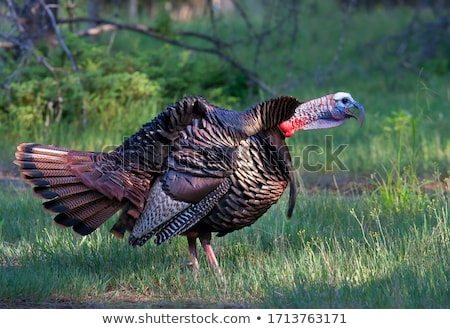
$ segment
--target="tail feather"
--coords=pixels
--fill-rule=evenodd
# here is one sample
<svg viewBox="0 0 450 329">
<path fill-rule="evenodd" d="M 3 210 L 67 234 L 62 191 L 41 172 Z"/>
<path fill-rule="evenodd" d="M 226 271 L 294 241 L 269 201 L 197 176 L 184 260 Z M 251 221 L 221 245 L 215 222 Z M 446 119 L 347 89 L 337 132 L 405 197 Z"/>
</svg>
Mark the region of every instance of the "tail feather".
<svg viewBox="0 0 450 329">
<path fill-rule="evenodd" d="M 20 165 L 22 169 L 30 169 L 51 170 L 67 170 L 67 165 L 63 163 L 45 162 L 38 162 L 20 161 Z"/>
<path fill-rule="evenodd" d="M 96 156 L 101 153 L 75 151 L 60 147 L 35 144 L 20 144 L 17 149 L 15 165 L 18 165 L 27 183 L 33 186 L 33 191 L 36 196 L 49 200 L 43 203 L 44 209 L 57 214 L 54 219 L 57 224 L 64 227 L 72 227 L 74 231 L 82 235 L 87 235 L 96 229 L 127 204 L 127 200 L 119 200 L 103 193 L 101 188 L 97 189 L 94 182 L 101 174 L 95 170 Z M 93 184 L 86 185 L 86 177 L 91 177 Z M 81 177 L 81 172 L 85 177 Z"/>
<path fill-rule="evenodd" d="M 71 210 L 92 202 L 98 201 L 100 199 L 105 197 L 103 195 L 95 191 L 86 191 L 88 192 L 80 193 L 75 195 L 71 195 L 61 198 L 56 198 L 52 200 L 48 201 L 43 204 L 45 209 L 51 212 L 60 213 L 67 212 Z"/>
<path fill-rule="evenodd" d="M 100 226 L 113 215 L 123 207 L 123 203 L 110 202 L 108 206 L 98 210 L 99 211 L 85 220 L 79 223 L 74 226 L 74 231 L 82 235 L 86 235 L 90 233 L 96 229 Z"/>
<path fill-rule="evenodd" d="M 40 178 L 36 178 L 26 179 L 26 182 L 31 185 L 36 186 L 42 187 L 46 186 L 46 187 L 59 185 L 72 184 L 80 182 L 78 178 L 74 176 L 67 176 L 63 177 L 54 177 Z"/>
<path fill-rule="evenodd" d="M 66 169 L 64 170 L 56 170 L 50 169 L 50 170 L 28 169 L 21 169 L 22 174 L 24 175 L 26 179 L 33 178 L 41 178 L 46 177 L 44 178 L 53 177 L 62 177 L 73 176 L 73 173 L 72 173 Z M 21 166 L 20 162 L 15 160 L 15 164 Z"/>
<path fill-rule="evenodd" d="M 95 156 L 97 153 L 81 151 L 70 151 L 69 153 L 69 157 L 71 164 L 84 163 L 86 162 L 92 164 L 93 159 L 94 161 Z"/>
<path fill-rule="evenodd" d="M 20 161 L 38 162 L 55 163 L 65 163 L 65 159 L 62 157 L 55 156 L 43 154 L 25 153 L 19 151 L 15 153 L 16 159 Z"/>
<path fill-rule="evenodd" d="M 55 217 L 55 222 L 61 226 L 66 227 L 72 226 L 75 231 L 81 235 L 85 235 L 90 233 L 96 229 L 123 206 L 115 201 L 103 197 L 102 199 L 92 201 L 88 203 L 60 214 Z"/>
<path fill-rule="evenodd" d="M 110 232 L 118 238 L 122 239 L 126 231 L 131 232 L 135 224 L 138 217 L 139 217 L 139 213 L 133 204 L 129 204 L 125 207 L 124 207 L 121 214 L 116 222 L 110 230 Z"/>
<path fill-rule="evenodd" d="M 23 143 L 18 146 L 17 149 L 19 152 L 36 154 L 51 155 L 59 156 L 67 155 L 70 150 L 70 149 L 65 148 L 51 145 L 45 145 L 33 143 Z"/>
<path fill-rule="evenodd" d="M 74 218 L 81 222 L 81 221 L 86 220 L 111 204 L 112 201 L 105 198 L 100 198 L 102 199 L 87 203 L 75 208 L 68 211 L 64 212 L 68 217 Z M 57 223 L 64 225 L 64 224 L 60 222 Z"/>
<path fill-rule="evenodd" d="M 45 199 L 52 199 L 58 197 L 63 197 L 84 192 L 91 190 L 90 188 L 81 183 L 75 183 L 77 184 L 56 185 L 58 186 L 42 187 L 38 186 L 33 188 L 34 193 L 38 196 Z"/>
</svg>

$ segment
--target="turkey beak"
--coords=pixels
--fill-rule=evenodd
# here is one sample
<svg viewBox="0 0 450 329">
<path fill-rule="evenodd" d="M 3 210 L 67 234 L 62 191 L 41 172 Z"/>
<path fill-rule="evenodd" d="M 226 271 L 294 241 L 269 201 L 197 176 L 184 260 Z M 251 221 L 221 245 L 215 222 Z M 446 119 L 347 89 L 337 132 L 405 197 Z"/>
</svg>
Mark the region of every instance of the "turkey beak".
<svg viewBox="0 0 450 329">
<path fill-rule="evenodd" d="M 355 101 L 353 103 L 353 107 L 357 108 L 359 112 L 359 118 L 360 126 L 362 127 L 364 119 L 365 111 L 364 113 L 364 108 L 359 102 Z M 356 118 L 354 119 L 358 120 L 358 118 L 353 112 L 352 113 L 348 107 L 345 111 L 345 114 L 349 117 Z"/>
</svg>

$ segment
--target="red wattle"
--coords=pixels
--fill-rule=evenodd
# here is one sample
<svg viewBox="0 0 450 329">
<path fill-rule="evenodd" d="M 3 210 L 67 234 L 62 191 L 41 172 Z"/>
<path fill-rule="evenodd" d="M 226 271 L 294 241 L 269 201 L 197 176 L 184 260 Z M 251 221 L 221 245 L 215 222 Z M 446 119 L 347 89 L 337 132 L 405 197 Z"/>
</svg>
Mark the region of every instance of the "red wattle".
<svg viewBox="0 0 450 329">
<path fill-rule="evenodd" d="M 285 137 L 290 137 L 294 134 L 295 130 L 293 129 L 293 125 L 292 121 L 288 120 L 283 122 L 279 125 L 280 129 L 284 132 Z"/>
</svg>

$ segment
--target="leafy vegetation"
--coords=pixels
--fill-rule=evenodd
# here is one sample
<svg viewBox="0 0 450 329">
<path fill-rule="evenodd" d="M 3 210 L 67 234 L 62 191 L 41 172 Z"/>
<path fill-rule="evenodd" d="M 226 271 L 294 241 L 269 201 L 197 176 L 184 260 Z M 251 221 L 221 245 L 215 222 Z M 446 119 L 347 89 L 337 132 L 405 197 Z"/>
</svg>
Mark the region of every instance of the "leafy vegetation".
<svg viewBox="0 0 450 329">
<path fill-rule="evenodd" d="M 413 13 L 411 9 L 400 7 L 387 11 L 379 8 L 372 11 L 358 10 L 351 17 L 351 26 L 344 31 L 336 19 L 337 6 L 323 3 L 311 7 L 307 2 L 299 14 L 302 28 L 296 34 L 273 35 L 260 44 L 248 43 L 235 50 L 251 66 L 257 49 L 261 52 L 255 67 L 261 80 L 268 81 L 282 93 L 308 99 L 339 90 L 348 91 L 366 107 L 366 121 L 362 129 L 354 121 L 332 130 L 298 132 L 289 142 L 304 187 L 291 220 L 285 220 L 285 197 L 253 226 L 212 241 L 224 273 L 224 281 L 212 273 L 202 253 L 200 279 L 195 281 L 189 266 L 185 238 L 176 238 L 158 248 L 149 242 L 142 248 L 134 249 L 109 234 L 110 222 L 85 238 L 75 237 L 71 231 L 59 229 L 41 209 L 40 202 L 21 181 L 0 181 L 0 287 L 0 305 L 24 305 L 52 301 L 121 307 L 196 306 L 344 308 L 349 307 L 378 308 L 450 308 L 449 279 L 450 272 L 448 174 L 450 161 L 448 59 L 444 52 L 423 63 L 419 73 L 400 67 L 395 52 L 397 39 L 384 40 L 387 35 L 401 34 Z M 104 150 L 118 144 L 169 104 L 186 94 L 202 94 L 214 103 L 225 107 L 242 109 L 267 97 L 263 92 L 257 93 L 244 74 L 215 57 L 166 45 L 126 32 L 118 32 L 114 40 L 104 37 L 95 42 L 73 37 L 65 39 L 79 67 L 77 75 L 72 74 L 66 54 L 60 49 L 38 48 L 39 54 L 45 55 L 52 70 L 33 62 L 23 67 L 0 102 L 0 131 L 3 141 L 0 145 L 0 168 L 17 174 L 12 165 L 16 144 L 28 141 L 56 144 L 77 149 Z M 339 157 L 346 169 L 324 166 L 317 172 L 306 172 L 304 148 L 311 145 L 317 146 L 309 161 L 320 164 L 327 163 L 328 151 L 346 145 Z M 244 34 L 245 22 L 224 17 L 221 37 Z M 336 64 L 331 64 L 343 32 L 346 40 Z M 200 31 L 206 28 L 205 21 L 187 23 Z M 433 14 L 424 10 L 422 20 L 426 22 Z M 83 107 L 87 116 L 87 126 L 83 128 Z M 331 182 L 319 187 L 323 178 Z M 254 25 L 265 23 L 256 17 Z"/>
</svg>

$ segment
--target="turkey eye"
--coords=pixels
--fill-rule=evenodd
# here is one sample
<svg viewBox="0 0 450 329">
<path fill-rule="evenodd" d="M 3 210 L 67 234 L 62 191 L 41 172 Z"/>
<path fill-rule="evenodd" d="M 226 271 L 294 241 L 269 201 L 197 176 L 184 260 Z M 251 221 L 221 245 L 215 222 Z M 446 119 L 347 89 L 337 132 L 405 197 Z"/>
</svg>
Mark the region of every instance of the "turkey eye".
<svg viewBox="0 0 450 329">
<path fill-rule="evenodd" d="M 342 102 L 345 106 L 348 102 L 348 99 L 347 98 L 343 98 Z"/>
</svg>

